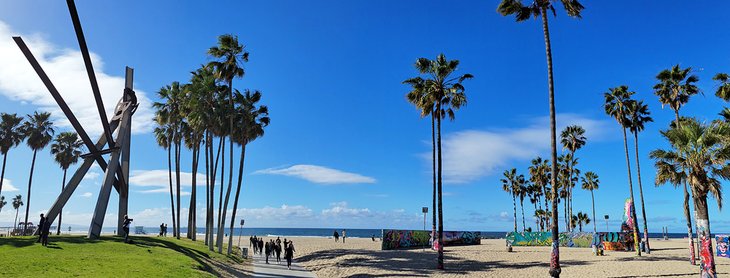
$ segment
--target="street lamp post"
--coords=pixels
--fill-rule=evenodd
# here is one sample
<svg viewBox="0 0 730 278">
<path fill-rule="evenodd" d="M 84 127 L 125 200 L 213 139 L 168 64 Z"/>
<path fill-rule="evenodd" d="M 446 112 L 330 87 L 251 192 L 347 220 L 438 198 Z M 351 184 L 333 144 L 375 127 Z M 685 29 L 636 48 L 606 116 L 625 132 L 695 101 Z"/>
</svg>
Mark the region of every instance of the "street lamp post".
<svg viewBox="0 0 730 278">
<path fill-rule="evenodd" d="M 240 243 L 241 238 L 242 234 L 243 224 L 244 226 L 245 220 L 243 219 L 241 219 L 240 224 L 241 227 L 239 233 L 238 245 L 239 247 L 241 246 Z"/>
<path fill-rule="evenodd" d="M 605 231 L 609 232 L 608 219 L 609 221 L 609 215 L 604 215 L 604 220 L 605 218 L 607 230 Z"/>
<path fill-rule="evenodd" d="M 424 224 L 423 229 L 425 233 L 426 231 L 426 216 L 428 212 L 428 207 L 422 207 L 422 212 L 424 215 L 424 222 L 423 222 Z M 425 245 L 424 243 L 422 250 L 425 251 Z"/>
</svg>

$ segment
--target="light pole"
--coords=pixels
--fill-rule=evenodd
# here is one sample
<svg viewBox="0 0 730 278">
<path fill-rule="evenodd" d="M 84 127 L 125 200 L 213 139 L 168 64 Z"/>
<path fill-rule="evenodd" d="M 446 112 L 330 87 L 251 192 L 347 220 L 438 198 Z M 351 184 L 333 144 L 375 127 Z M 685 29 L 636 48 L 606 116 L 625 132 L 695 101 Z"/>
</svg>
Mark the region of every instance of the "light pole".
<svg viewBox="0 0 730 278">
<path fill-rule="evenodd" d="M 604 218 L 606 222 L 607 232 L 609 232 L 608 219 L 609 221 L 609 215 L 604 215 Z"/>
<path fill-rule="evenodd" d="M 422 212 L 424 215 L 424 224 L 423 229 L 425 233 L 426 231 L 426 216 L 428 212 L 428 207 L 422 207 Z M 425 244 L 423 244 L 423 246 L 422 250 L 425 251 Z"/>
<path fill-rule="evenodd" d="M 240 224 L 241 227 L 239 233 L 238 245 L 239 247 L 241 246 L 240 243 L 241 238 L 242 234 L 243 224 L 244 226 L 245 220 L 243 219 L 241 219 Z"/>
</svg>

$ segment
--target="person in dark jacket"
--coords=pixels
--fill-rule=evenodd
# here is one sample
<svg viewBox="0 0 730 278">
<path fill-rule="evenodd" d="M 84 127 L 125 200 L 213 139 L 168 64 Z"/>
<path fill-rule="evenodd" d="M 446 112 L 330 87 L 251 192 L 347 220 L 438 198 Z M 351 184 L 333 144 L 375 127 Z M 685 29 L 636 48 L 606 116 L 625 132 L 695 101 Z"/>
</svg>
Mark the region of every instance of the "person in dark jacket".
<svg viewBox="0 0 730 278">
<path fill-rule="evenodd" d="M 125 215 L 124 216 L 123 224 L 122 226 L 124 233 L 124 241 L 125 243 L 129 243 L 129 238 L 128 240 L 129 234 L 129 227 L 133 219 L 127 217 L 129 216 Z"/>
<path fill-rule="evenodd" d="M 280 264 L 281 259 L 281 255 L 282 249 L 281 242 L 279 239 L 278 241 L 275 245 L 274 251 L 275 251 L 276 258 L 277 264 Z"/>
<path fill-rule="evenodd" d="M 269 242 L 266 242 L 264 247 L 265 253 L 265 258 L 266 264 L 269 264 L 269 262 L 268 262 L 271 251 L 271 247 Z"/>
<path fill-rule="evenodd" d="M 288 269 L 291 269 L 291 265 L 293 257 L 293 254 L 295 251 L 293 243 L 293 241 L 289 241 L 287 246 L 285 250 L 285 258 L 287 261 L 287 265 Z"/>
<path fill-rule="evenodd" d="M 46 222 L 42 225 L 43 226 L 38 228 L 41 229 L 41 238 L 42 238 L 41 242 L 43 246 L 47 246 L 48 244 L 48 236 L 50 232 L 50 227 L 51 223 L 49 222 L 47 218 L 46 217 Z"/>
<path fill-rule="evenodd" d="M 40 215 L 39 225 L 37 227 L 39 236 L 37 240 L 37 243 L 41 243 L 43 236 L 43 228 L 47 220 L 43 213 Z"/>
</svg>

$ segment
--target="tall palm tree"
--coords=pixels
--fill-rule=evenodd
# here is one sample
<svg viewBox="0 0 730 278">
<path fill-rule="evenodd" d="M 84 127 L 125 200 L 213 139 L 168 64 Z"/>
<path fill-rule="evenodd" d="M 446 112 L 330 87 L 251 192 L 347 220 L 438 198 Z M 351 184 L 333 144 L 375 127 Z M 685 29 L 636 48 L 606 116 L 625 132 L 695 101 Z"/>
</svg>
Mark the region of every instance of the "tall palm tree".
<svg viewBox="0 0 730 278">
<path fill-rule="evenodd" d="M 432 235 L 436 235 L 436 230 L 437 220 L 436 215 L 437 209 L 436 205 L 437 197 L 437 184 L 436 161 L 436 149 L 435 126 L 435 113 L 433 113 L 434 101 L 429 99 L 430 95 L 426 87 L 426 83 L 424 79 L 420 77 L 415 77 L 403 81 L 403 84 L 407 84 L 411 86 L 411 90 L 406 95 L 406 99 L 418 109 L 421 111 L 421 118 L 430 116 L 431 122 L 432 148 L 432 227 Z"/>
<path fill-rule="evenodd" d="M 36 156 L 38 151 L 46 147 L 52 139 L 55 131 L 52 122 L 50 119 L 51 114 L 46 112 L 40 113 L 36 111 L 33 115 L 27 115 L 28 121 L 23 123 L 23 130 L 25 131 L 26 141 L 27 145 L 33 150 L 33 155 L 28 185 L 26 210 L 25 215 L 25 219 L 24 232 L 27 228 L 27 224 L 29 215 L 29 210 L 31 203 L 31 188 Z"/>
<path fill-rule="evenodd" d="M 591 171 L 587 171 L 582 178 L 582 184 L 581 188 L 585 190 L 589 190 L 591 192 L 592 208 L 592 214 L 594 221 L 594 233 L 597 232 L 595 220 L 596 219 L 595 214 L 595 207 L 594 190 L 598 190 L 600 181 L 599 180 L 598 175 Z"/>
<path fill-rule="evenodd" d="M 679 128 L 681 125 L 679 110 L 687 103 L 692 96 L 701 92 L 695 84 L 700 80 L 696 75 L 692 74 L 692 67 L 682 69 L 678 64 L 669 69 L 662 70 L 656 77 L 659 82 L 653 87 L 655 95 L 657 95 L 663 107 L 668 106 L 672 109 L 675 115 L 675 123 Z M 684 185 L 684 209 L 688 230 L 689 247 L 691 264 L 695 265 L 695 251 L 689 202 L 690 198 L 690 193 L 687 188 L 686 182 Z"/>
<path fill-rule="evenodd" d="M 648 106 L 641 101 L 633 101 L 629 103 L 628 109 L 629 113 L 628 117 L 629 123 L 629 129 L 634 136 L 635 148 L 635 158 L 637 170 L 637 179 L 639 187 L 642 213 L 643 220 L 644 238 L 646 250 L 646 253 L 650 254 L 650 249 L 648 233 L 648 229 L 645 208 L 645 204 L 643 194 L 643 190 L 639 158 L 638 133 L 644 130 L 644 125 L 649 122 L 653 122 L 653 119 L 649 116 L 650 114 Z"/>
<path fill-rule="evenodd" d="M 5 196 L 0 196 L 0 212 L 1 212 L 3 207 L 7 204 L 7 201 L 5 201 Z"/>
<path fill-rule="evenodd" d="M 712 79 L 718 82 L 719 82 L 718 87 L 715 94 L 718 97 L 726 101 L 730 101 L 730 75 L 729 75 L 725 73 L 717 73 Z"/>
<path fill-rule="evenodd" d="M 548 185 L 550 181 L 550 169 L 549 160 L 544 160 L 539 156 L 531 160 L 531 164 L 528 168 L 531 182 L 542 189 L 543 195 L 545 199 L 544 203 L 546 215 L 550 211 L 548 207 L 548 200 L 551 200 L 549 192 L 551 190 Z M 546 227 L 550 227 L 550 218 L 544 218 Z"/>
<path fill-rule="evenodd" d="M 516 186 L 518 176 L 514 167 L 510 170 L 506 170 L 502 173 L 504 178 L 500 179 L 502 186 L 503 191 L 507 192 L 512 196 L 513 202 L 513 208 L 514 230 L 515 234 L 518 230 L 517 222 L 516 197 L 517 193 Z"/>
<path fill-rule="evenodd" d="M 23 201 L 22 200 L 22 196 L 19 194 L 12 199 L 12 205 L 15 210 L 16 210 L 16 214 L 14 224 L 14 230 L 18 229 L 17 228 L 17 223 L 19 208 L 24 205 Z"/>
<path fill-rule="evenodd" d="M 24 140 L 25 133 L 22 129 L 22 124 L 23 118 L 18 116 L 15 114 L 0 113 L 0 152 L 3 156 L 3 162 L 2 169 L 0 172 L 0 193 L 2 193 L 2 188 L 4 180 L 5 168 L 7 160 L 7 154 L 11 148 L 16 147 Z"/>
<path fill-rule="evenodd" d="M 560 133 L 561 141 L 563 148 L 569 151 L 572 158 L 575 158 L 575 152 L 581 148 L 586 144 L 585 130 L 581 126 L 577 125 L 572 125 L 567 127 Z M 572 188 L 575 186 L 572 180 L 573 172 L 573 166 L 569 164 L 568 171 L 569 178 L 568 195 L 568 200 L 567 205 L 569 209 L 568 213 L 571 215 L 573 214 L 572 207 Z"/>
<path fill-rule="evenodd" d="M 697 214 L 696 218 L 697 232 L 700 239 L 700 263 L 701 277 L 717 277 L 715 267 L 707 203 L 707 195 L 711 194 L 716 200 L 719 208 L 722 209 L 722 195 L 721 180 L 730 180 L 730 143 L 727 139 L 730 135 L 730 126 L 723 122 L 717 121 L 707 124 L 702 124 L 693 119 L 689 119 L 681 122 L 681 125 L 661 132 L 663 136 L 670 142 L 672 150 L 657 150 L 650 153 L 657 161 L 672 165 L 677 165 L 686 170 L 686 180 L 692 190 L 695 207 Z"/>
<path fill-rule="evenodd" d="M 78 162 L 79 157 L 82 153 L 81 150 L 83 143 L 75 132 L 62 132 L 56 136 L 55 141 L 51 146 L 51 154 L 53 154 L 56 161 L 64 172 L 62 182 L 62 192 L 65 187 L 67 171 L 70 166 Z M 62 222 L 62 209 L 58 216 L 57 235 L 60 235 L 60 233 Z"/>
<path fill-rule="evenodd" d="M 233 243 L 233 232 L 237 211 L 238 202 L 241 188 L 243 174 L 246 145 L 251 142 L 264 135 L 264 128 L 269 125 L 270 119 L 268 116 L 268 106 L 258 104 L 261 98 L 261 93 L 258 91 L 252 91 L 246 90 L 243 95 L 237 91 L 234 97 L 234 101 L 237 105 L 235 114 L 238 118 L 236 122 L 239 123 L 233 131 L 233 140 L 241 146 L 241 151 L 238 175 L 238 182 L 235 195 L 234 200 L 229 233 L 227 254 L 231 254 Z"/>
<path fill-rule="evenodd" d="M 626 131 L 631 125 L 629 120 L 630 114 L 629 107 L 632 101 L 631 96 L 636 93 L 629 91 L 628 86 L 618 86 L 620 87 L 610 88 L 610 92 L 604 93 L 605 101 L 604 107 L 606 114 L 614 118 L 622 128 L 627 166 L 630 197 L 632 204 L 635 204 L 633 193 L 633 188 L 630 163 L 627 140 Z M 638 225 L 638 221 L 634 221 L 634 227 L 632 227 L 634 235 L 635 247 L 638 256 L 642 254 L 639 246 Z M 635 206 L 632 206 L 631 216 L 637 220 Z"/>
<path fill-rule="evenodd" d="M 588 224 L 591 223 L 591 218 L 588 217 L 588 215 L 582 212 L 578 212 L 578 213 L 575 218 L 576 218 L 578 226 L 579 226 L 579 231 L 582 232 L 582 228 L 584 224 Z"/>
<path fill-rule="evenodd" d="M 158 126 L 154 128 L 154 132 L 157 144 L 161 147 L 167 150 L 168 156 L 168 162 L 169 186 L 171 209 L 171 216 L 173 223 L 173 236 L 176 236 L 176 231 L 175 227 L 177 226 L 175 216 L 175 210 L 174 195 L 172 177 L 171 141 L 173 130 L 168 124 L 164 124 L 164 120 L 161 120 L 160 117 L 156 117 L 155 120 Z"/>
<path fill-rule="evenodd" d="M 210 47 L 207 54 L 219 60 L 210 62 L 210 66 L 214 68 L 218 79 L 227 83 L 228 87 L 228 106 L 231 111 L 234 109 L 233 100 L 233 89 L 232 82 L 234 78 L 240 78 L 244 76 L 245 72 L 244 68 L 242 67 L 243 63 L 248 62 L 249 53 L 245 50 L 245 46 L 239 43 L 237 36 L 229 34 L 219 36 L 217 46 Z M 233 141 L 229 139 L 229 168 L 228 191 L 229 193 L 232 186 L 233 156 Z M 218 244 L 218 252 L 222 254 L 223 230 L 225 221 L 224 217 L 219 217 Z M 228 115 L 229 123 L 228 130 L 233 130 L 234 126 L 234 115 L 231 113 Z M 228 197 L 226 198 L 223 210 L 227 210 Z"/>
<path fill-rule="evenodd" d="M 454 76 L 459 64 L 459 60 L 447 60 L 444 54 L 439 54 L 435 60 L 424 58 L 417 59 L 415 66 L 421 75 L 425 77 L 424 82 L 428 96 L 426 98 L 433 103 L 433 110 L 436 120 L 437 172 L 438 226 L 438 248 L 437 269 L 443 269 L 443 217 L 442 196 L 441 129 L 441 120 L 448 116 L 450 120 L 455 120 L 455 111 L 461 107 L 466 105 L 467 100 L 462 82 L 473 77 L 471 74 L 466 74 Z"/>
<path fill-rule="evenodd" d="M 530 17 L 541 18 L 545 43 L 546 56 L 547 60 L 549 104 L 550 112 L 551 140 L 551 156 L 552 162 L 551 173 L 553 173 L 551 180 L 553 195 L 557 195 L 557 150 L 556 129 L 553 74 L 552 54 L 550 36 L 548 25 L 548 11 L 552 11 L 555 16 L 554 0 L 533 0 L 524 5 L 521 0 L 502 0 L 497 9 L 502 16 L 515 15 L 516 21 L 520 22 L 530 19 Z M 549 273 L 553 277 L 559 277 L 561 272 L 559 261 L 559 249 L 558 226 L 557 213 L 553 213 L 552 242 L 551 260 Z M 580 18 L 581 12 L 584 8 L 577 0 L 560 0 L 564 8 L 569 16 Z M 552 208 L 553 212 L 557 210 L 557 199 L 553 199 Z"/>
<path fill-rule="evenodd" d="M 526 231 L 527 228 L 525 223 L 524 208 L 524 200 L 527 194 L 527 189 L 526 182 L 524 176 L 525 175 L 519 175 L 517 180 L 516 191 L 517 189 L 516 195 L 519 197 L 520 201 L 521 213 L 522 217 L 523 231 Z"/>
<path fill-rule="evenodd" d="M 156 102 L 152 104 L 156 111 L 156 116 L 160 122 L 168 125 L 172 129 L 170 141 L 170 147 L 174 149 L 176 192 L 176 208 L 175 215 L 176 221 L 173 221 L 177 224 L 174 228 L 174 235 L 178 240 L 180 237 L 180 229 L 181 224 L 180 220 L 181 202 L 181 198 L 180 163 L 182 138 L 181 127 L 183 123 L 183 115 L 182 111 L 184 104 L 184 85 L 176 81 L 160 89 L 157 93 L 158 97 L 164 102 Z"/>
</svg>

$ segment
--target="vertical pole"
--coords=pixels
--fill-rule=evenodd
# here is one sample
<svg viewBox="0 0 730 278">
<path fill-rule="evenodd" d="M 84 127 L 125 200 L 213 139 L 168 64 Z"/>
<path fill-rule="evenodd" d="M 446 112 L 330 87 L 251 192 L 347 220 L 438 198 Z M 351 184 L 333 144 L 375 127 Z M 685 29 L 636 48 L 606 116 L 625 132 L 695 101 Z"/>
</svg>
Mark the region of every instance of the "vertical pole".
<svg viewBox="0 0 730 278">
<path fill-rule="evenodd" d="M 126 129 L 125 140 L 122 142 L 118 142 L 121 147 L 121 166 L 124 183 L 120 182 L 119 191 L 118 217 L 117 226 L 117 236 L 124 236 L 123 227 L 124 215 L 128 214 L 129 171 L 130 150 L 131 136 L 131 117 L 127 123 Z M 125 67 L 125 94 L 126 94 L 127 89 L 132 90 L 133 88 L 133 68 Z M 128 102 L 132 99 L 125 95 L 122 98 L 122 102 Z M 133 109 L 131 106 L 129 109 Z"/>
</svg>

